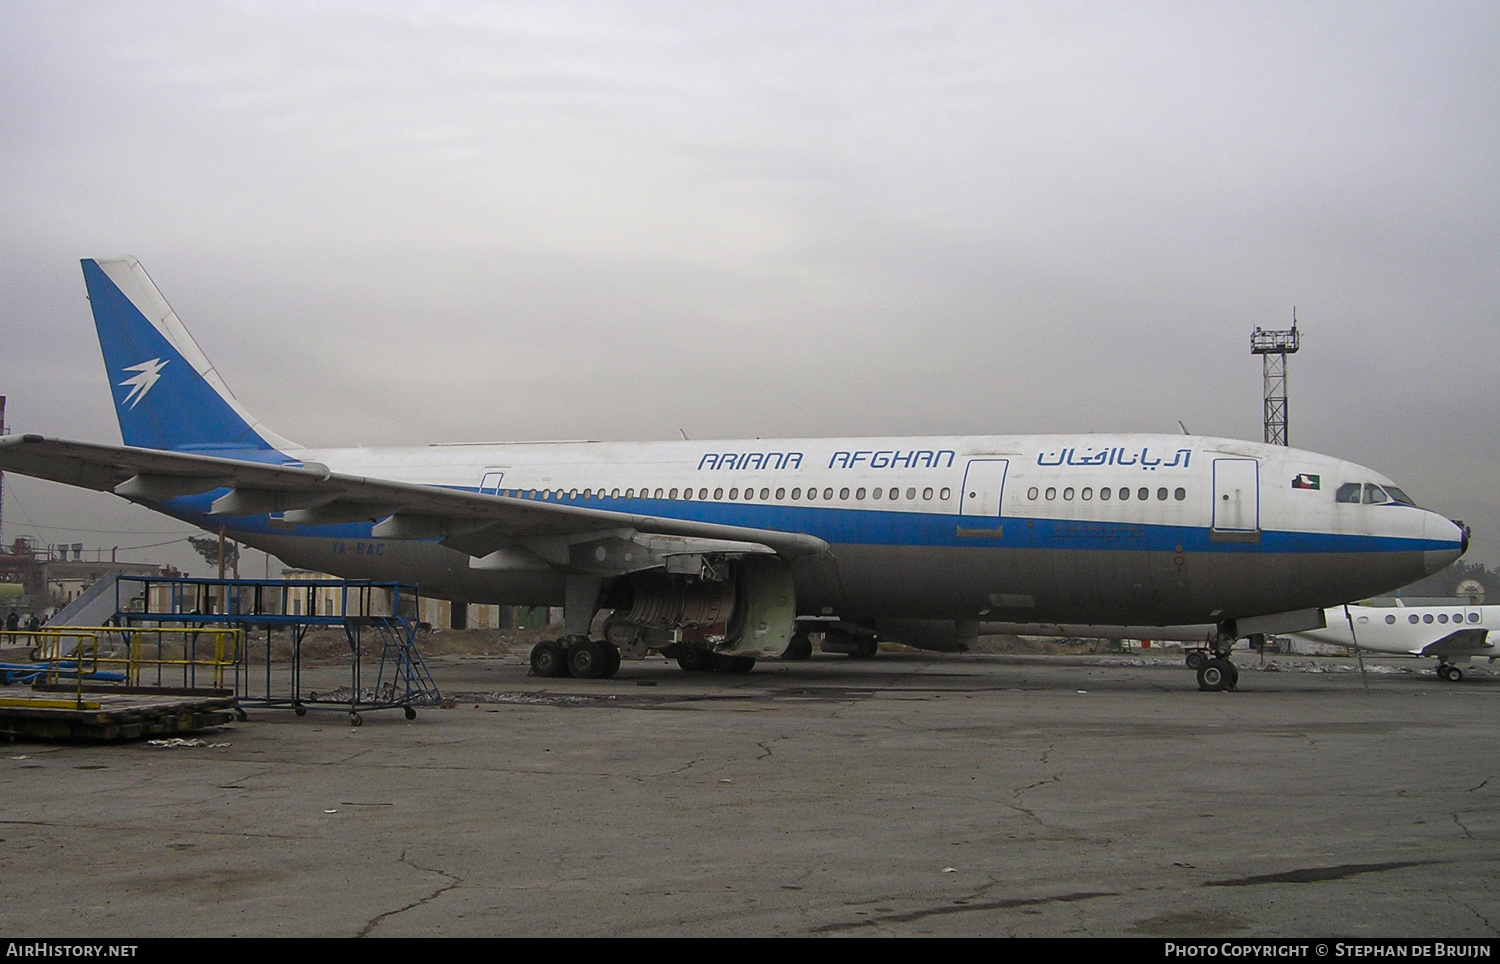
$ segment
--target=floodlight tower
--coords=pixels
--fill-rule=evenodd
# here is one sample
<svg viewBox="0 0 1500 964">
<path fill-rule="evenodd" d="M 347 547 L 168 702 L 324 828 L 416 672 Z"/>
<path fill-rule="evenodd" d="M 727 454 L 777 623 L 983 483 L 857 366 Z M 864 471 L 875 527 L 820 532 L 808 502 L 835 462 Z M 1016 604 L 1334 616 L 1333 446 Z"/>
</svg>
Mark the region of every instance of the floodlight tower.
<svg viewBox="0 0 1500 964">
<path fill-rule="evenodd" d="M 1266 330 L 1256 327 L 1251 336 L 1251 353 L 1263 357 L 1264 415 L 1264 441 L 1268 444 L 1288 445 L 1288 408 L 1286 386 L 1287 356 L 1298 351 L 1300 343 L 1294 307 L 1292 327 L 1288 330 Z"/>
</svg>

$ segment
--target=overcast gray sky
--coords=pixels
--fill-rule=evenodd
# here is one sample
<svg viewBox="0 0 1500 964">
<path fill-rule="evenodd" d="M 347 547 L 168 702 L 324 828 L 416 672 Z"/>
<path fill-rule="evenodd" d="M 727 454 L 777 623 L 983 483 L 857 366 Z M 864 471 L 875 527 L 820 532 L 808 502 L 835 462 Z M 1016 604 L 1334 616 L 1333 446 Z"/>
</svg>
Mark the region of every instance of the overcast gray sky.
<svg viewBox="0 0 1500 964">
<path fill-rule="evenodd" d="M 307 444 L 602 438 L 1082 431 L 1174 431 L 1261 438 L 1261 365 L 1247 353 L 1251 328 L 1288 326 L 1295 305 L 1305 345 L 1290 365 L 1291 442 L 1379 468 L 1421 502 L 1474 526 L 1473 560 L 1500 564 L 1496 293 L 1500 288 L 1500 3 L 295 3 L 207 2 L 107 4 L 9 1 L 0 6 L 0 385 L 12 429 L 108 442 L 119 440 L 77 259 L 137 255 L 242 401 L 278 432 Z M 117 500 L 9 476 L 3 537 L 142 546 L 189 530 Z M 191 563 L 181 546 L 121 555 Z"/>
</svg>

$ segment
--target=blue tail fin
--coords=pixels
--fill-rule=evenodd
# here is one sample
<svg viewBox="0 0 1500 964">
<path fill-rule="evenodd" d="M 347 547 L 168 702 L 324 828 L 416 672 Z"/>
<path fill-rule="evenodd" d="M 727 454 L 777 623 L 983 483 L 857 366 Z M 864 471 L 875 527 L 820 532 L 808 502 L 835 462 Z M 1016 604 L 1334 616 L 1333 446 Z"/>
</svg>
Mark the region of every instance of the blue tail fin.
<svg viewBox="0 0 1500 964">
<path fill-rule="evenodd" d="M 300 447 L 268 431 L 241 406 L 135 258 L 125 257 L 106 260 L 83 259 L 82 268 L 125 445 L 280 462 L 280 453 Z"/>
</svg>

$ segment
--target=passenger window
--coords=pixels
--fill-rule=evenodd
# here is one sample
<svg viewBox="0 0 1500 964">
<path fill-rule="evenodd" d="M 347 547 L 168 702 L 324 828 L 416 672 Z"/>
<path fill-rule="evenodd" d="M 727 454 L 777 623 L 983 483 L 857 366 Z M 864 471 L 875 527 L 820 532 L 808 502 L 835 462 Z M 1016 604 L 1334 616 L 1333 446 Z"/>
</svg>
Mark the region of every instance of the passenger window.
<svg viewBox="0 0 1500 964">
<path fill-rule="evenodd" d="M 877 500 L 881 499 L 883 494 L 883 489 L 877 487 L 872 491 L 871 495 L 872 499 Z"/>
<path fill-rule="evenodd" d="M 1070 502 L 1074 496 L 1074 489 L 1071 487 L 1066 487 L 1063 492 L 1063 499 Z"/>
<path fill-rule="evenodd" d="M 1105 487 L 1100 489 L 1099 496 L 1102 501 L 1108 501 L 1111 497 L 1112 489 Z"/>
<path fill-rule="evenodd" d="M 818 494 L 817 489 L 813 488 L 809 488 L 807 492 L 807 500 L 816 500 Z"/>
<path fill-rule="evenodd" d="M 941 500 L 946 501 L 950 499 L 951 495 L 951 490 L 945 487 L 941 490 L 940 497 Z"/>
<path fill-rule="evenodd" d="M 692 500 L 694 497 L 694 491 L 690 488 L 686 488 L 683 493 L 683 498 L 687 500 Z"/>
<path fill-rule="evenodd" d="M 729 499 L 732 501 L 737 499 L 739 491 L 737 487 L 729 489 Z"/>
<path fill-rule="evenodd" d="M 1417 624 L 1419 622 L 1419 618 L 1416 614 L 1409 615 L 1409 623 L 1413 624 Z"/>
<path fill-rule="evenodd" d="M 863 488 L 858 488 L 855 493 L 855 497 L 857 501 L 863 501 L 866 496 L 866 490 Z"/>
<path fill-rule="evenodd" d="M 1468 622 L 1473 623 L 1478 623 L 1480 620 L 1479 614 L 1472 612 L 1468 614 Z"/>
<path fill-rule="evenodd" d="M 1150 496 L 1149 489 L 1141 486 L 1138 490 L 1136 495 L 1137 499 L 1143 501 L 1148 500 Z"/>
<path fill-rule="evenodd" d="M 1160 501 L 1165 501 L 1168 497 L 1168 488 L 1162 487 L 1157 490 L 1157 499 Z"/>
<path fill-rule="evenodd" d="M 769 488 L 762 488 L 760 492 L 760 499 L 763 501 L 769 500 L 770 492 Z"/>
<path fill-rule="evenodd" d="M 801 491 L 800 486 L 792 489 L 791 493 L 791 497 L 793 501 L 799 500 L 801 496 Z"/>
<path fill-rule="evenodd" d="M 899 488 L 893 487 L 889 490 L 888 498 L 893 501 L 899 499 L 900 492 Z"/>
<path fill-rule="evenodd" d="M 842 501 L 847 501 L 850 495 L 850 491 L 846 486 L 839 491 L 839 499 Z"/>
<path fill-rule="evenodd" d="M 785 488 L 778 488 L 776 491 L 776 501 L 784 501 L 786 492 Z"/>
<path fill-rule="evenodd" d="M 1356 504 L 1360 502 L 1362 485 L 1354 481 L 1340 486 L 1336 494 L 1336 501 L 1340 503 L 1347 503 Z"/>
<path fill-rule="evenodd" d="M 660 488 L 655 489 L 654 498 L 659 499 L 663 498 L 663 490 L 664 489 Z"/>
<path fill-rule="evenodd" d="M 698 495 L 699 500 L 706 500 L 708 497 L 708 492 L 707 488 L 700 488 Z"/>
<path fill-rule="evenodd" d="M 1080 497 L 1086 501 L 1091 500 L 1093 491 L 1090 487 L 1086 487 L 1081 490 Z"/>
<path fill-rule="evenodd" d="M 627 488 L 625 495 L 625 499 L 634 499 L 634 488 Z"/>
<path fill-rule="evenodd" d="M 915 500 L 916 496 L 916 489 L 913 487 L 909 487 L 906 491 L 906 500 Z"/>
<path fill-rule="evenodd" d="M 930 487 L 928 487 L 923 489 L 923 499 L 929 501 L 933 498 L 934 490 Z"/>
<path fill-rule="evenodd" d="M 1437 619 L 1438 623 L 1442 624 L 1446 624 L 1448 622 L 1448 618 L 1447 614 L 1438 614 Z"/>
<path fill-rule="evenodd" d="M 743 499 L 747 501 L 753 500 L 755 494 L 753 488 L 747 488 L 743 491 Z"/>
<path fill-rule="evenodd" d="M 616 488 L 612 490 L 610 498 L 614 499 L 618 499 L 620 496 L 620 489 Z"/>
<path fill-rule="evenodd" d="M 1035 501 L 1039 495 L 1039 491 L 1037 487 L 1029 487 L 1027 494 L 1027 499 Z"/>
<path fill-rule="evenodd" d="M 1396 621 L 1396 617 L 1393 615 L 1387 615 L 1385 620 L 1387 624 L 1394 624 Z"/>
<path fill-rule="evenodd" d="M 1045 498 L 1049 501 L 1055 500 L 1057 492 L 1055 487 L 1049 487 L 1046 491 Z"/>
<path fill-rule="evenodd" d="M 674 487 L 670 491 L 669 495 L 669 499 L 675 500 L 678 496 L 678 489 Z"/>
<path fill-rule="evenodd" d="M 1185 488 L 1179 487 L 1175 489 L 1174 495 L 1175 501 L 1184 501 L 1186 496 Z"/>
<path fill-rule="evenodd" d="M 1124 502 L 1130 498 L 1130 489 L 1127 487 L 1121 487 L 1119 490 L 1119 499 Z"/>
<path fill-rule="evenodd" d="M 1430 614 L 1424 614 L 1422 618 L 1423 622 L 1430 625 L 1433 621 L 1433 616 Z"/>
<path fill-rule="evenodd" d="M 833 496 L 833 488 L 825 488 L 823 491 L 823 499 L 826 501 L 832 500 Z"/>
</svg>

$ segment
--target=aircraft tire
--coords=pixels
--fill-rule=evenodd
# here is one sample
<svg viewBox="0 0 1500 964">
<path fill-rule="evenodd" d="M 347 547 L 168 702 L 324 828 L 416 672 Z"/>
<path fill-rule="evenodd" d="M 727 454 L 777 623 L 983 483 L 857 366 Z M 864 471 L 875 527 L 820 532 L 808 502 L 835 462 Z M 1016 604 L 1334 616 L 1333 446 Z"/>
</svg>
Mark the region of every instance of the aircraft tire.
<svg viewBox="0 0 1500 964">
<path fill-rule="evenodd" d="M 714 670 L 718 672 L 741 674 L 752 672 L 756 662 L 755 657 L 742 657 L 713 654 L 712 660 Z"/>
<path fill-rule="evenodd" d="M 1458 682 L 1462 680 L 1463 676 L 1462 670 L 1454 664 L 1442 664 L 1439 668 L 1439 674 L 1442 678 L 1451 682 Z"/>
<path fill-rule="evenodd" d="M 1187 654 L 1185 660 L 1187 667 L 1196 671 L 1207 661 L 1208 657 L 1202 650 L 1190 650 Z"/>
<path fill-rule="evenodd" d="M 1231 661 L 1226 658 L 1225 663 L 1229 670 L 1229 682 L 1227 689 L 1232 690 L 1236 689 L 1239 679 L 1239 671 L 1237 666 Z"/>
<path fill-rule="evenodd" d="M 568 652 L 567 663 L 573 677 L 583 679 L 596 679 L 604 675 L 609 663 L 608 658 L 601 644 L 592 640 L 580 640 L 574 644 Z"/>
<path fill-rule="evenodd" d="M 714 668 L 713 654 L 708 651 L 694 647 L 684 647 L 679 653 L 676 658 L 679 665 L 685 672 L 711 672 Z"/>
<path fill-rule="evenodd" d="M 792 638 L 787 648 L 783 653 L 780 658 L 784 660 L 807 660 L 812 654 L 812 644 L 810 639 L 806 634 L 797 633 Z"/>
<path fill-rule="evenodd" d="M 877 640 L 866 638 L 858 641 L 855 646 L 854 652 L 849 655 L 854 658 L 865 659 L 874 658 L 878 652 L 878 645 Z"/>
<path fill-rule="evenodd" d="M 622 663 L 622 656 L 618 647 L 608 642 L 602 642 L 601 646 L 605 655 L 606 663 L 602 678 L 613 678 L 618 672 Z"/>
<path fill-rule="evenodd" d="M 534 675 L 544 678 L 555 678 L 568 675 L 568 662 L 566 653 L 558 641 L 546 640 L 535 645 L 530 656 L 531 668 Z"/>
<path fill-rule="evenodd" d="M 1226 661 L 1216 657 L 1205 662 L 1197 671 L 1197 677 L 1200 690 L 1210 692 L 1221 692 L 1229 687 L 1230 671 L 1226 667 Z"/>
</svg>

